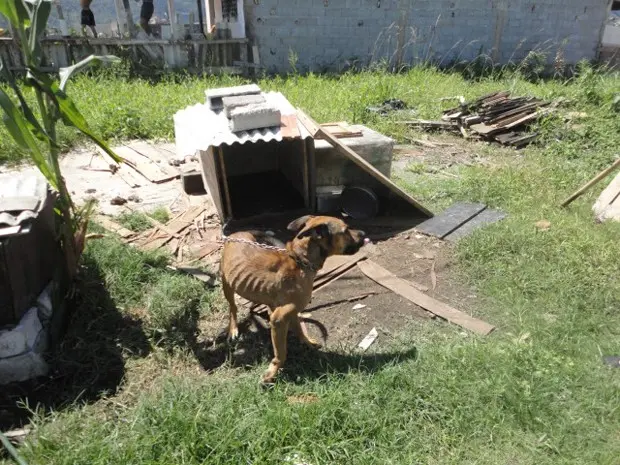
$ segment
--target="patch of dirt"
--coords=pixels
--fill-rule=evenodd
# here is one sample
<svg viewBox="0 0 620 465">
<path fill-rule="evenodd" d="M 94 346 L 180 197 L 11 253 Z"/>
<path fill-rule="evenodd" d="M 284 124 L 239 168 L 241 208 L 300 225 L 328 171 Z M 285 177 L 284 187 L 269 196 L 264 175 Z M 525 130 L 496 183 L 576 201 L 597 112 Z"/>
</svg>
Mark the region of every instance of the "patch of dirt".
<svg viewBox="0 0 620 465">
<path fill-rule="evenodd" d="M 420 174 L 425 173 L 444 173 L 452 167 L 463 166 L 490 166 L 497 163 L 496 156 L 501 155 L 513 158 L 520 157 L 519 152 L 513 149 L 501 147 L 496 144 L 485 143 L 480 141 L 469 141 L 452 134 L 436 134 L 431 137 L 423 132 L 411 140 L 411 144 L 405 145 L 398 145 L 394 147 L 394 157 L 392 165 L 392 170 L 394 174 L 404 173 L 409 168 L 414 173 Z"/>
<path fill-rule="evenodd" d="M 367 352 L 380 351 L 386 347 L 389 340 L 413 325 L 432 324 L 430 320 L 422 318 L 416 314 L 416 305 L 367 278 L 358 268 L 354 267 L 350 271 L 317 292 L 303 315 L 309 334 L 323 343 L 323 352 L 353 351 L 374 326 L 380 335 Z M 472 290 L 460 283 L 452 269 L 453 264 L 451 244 L 412 232 L 407 232 L 388 240 L 367 246 L 368 258 L 402 278 L 429 287 L 425 293 L 464 312 L 475 311 L 476 297 Z M 228 347 L 225 340 L 228 321 L 227 305 L 222 301 L 221 310 L 200 321 L 199 328 L 201 342 L 205 348 L 201 355 L 201 363 L 205 369 L 214 369 L 226 359 L 236 366 L 246 366 L 268 361 L 272 355 L 268 324 L 264 317 L 248 314 L 247 310 L 239 309 L 241 338 L 233 347 Z M 292 358 L 307 357 L 306 350 L 291 333 L 288 342 Z M 436 272 L 436 286 L 434 290 L 431 275 L 431 267 Z M 440 324 L 448 327 L 448 322 L 437 319 Z M 353 309 L 358 304 L 364 304 L 363 308 Z"/>
<path fill-rule="evenodd" d="M 308 325 L 310 334 L 316 337 L 327 335 L 326 348 L 337 347 L 352 349 L 357 346 L 374 326 L 380 335 L 371 348 L 381 347 L 381 335 L 396 336 L 412 323 L 423 324 L 428 321 L 416 315 L 417 306 L 408 300 L 388 290 L 366 277 L 357 267 L 348 273 L 316 293 L 307 311 L 311 312 L 312 318 L 324 326 L 325 331 L 321 331 L 318 325 Z M 413 233 L 405 233 L 389 240 L 373 245 L 369 258 L 399 277 L 428 287 L 426 294 L 465 312 L 475 307 L 475 294 L 466 286 L 458 282 L 452 270 L 453 261 L 451 248 L 448 243 Z M 361 300 L 352 302 L 348 299 L 370 292 L 377 292 Z M 437 286 L 433 289 L 431 274 L 433 262 Z M 366 307 L 354 310 L 356 303 L 363 303 Z"/>
</svg>

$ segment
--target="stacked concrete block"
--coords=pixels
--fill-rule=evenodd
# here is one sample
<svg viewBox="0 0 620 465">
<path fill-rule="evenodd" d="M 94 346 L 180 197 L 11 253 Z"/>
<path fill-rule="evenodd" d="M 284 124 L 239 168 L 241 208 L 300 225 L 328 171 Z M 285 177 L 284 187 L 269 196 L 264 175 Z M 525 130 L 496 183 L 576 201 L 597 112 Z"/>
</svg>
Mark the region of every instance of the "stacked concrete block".
<svg viewBox="0 0 620 465">
<path fill-rule="evenodd" d="M 229 97 L 225 97 L 222 99 L 224 112 L 227 118 L 231 118 L 231 113 L 234 109 L 248 105 L 264 104 L 266 101 L 264 96 L 260 94 L 251 94 L 253 95 L 233 96 Z"/>
<path fill-rule="evenodd" d="M 206 91 L 206 96 L 207 104 L 211 110 L 221 110 L 223 107 L 223 98 L 236 96 L 257 95 L 261 93 L 260 88 L 255 84 L 250 85 L 238 86 L 233 87 L 212 89 Z"/>
<path fill-rule="evenodd" d="M 269 127 L 280 126 L 281 118 L 281 113 L 278 108 L 268 103 L 250 104 L 243 106 L 236 107 L 230 111 L 230 128 L 232 132 L 237 132 Z"/>
<path fill-rule="evenodd" d="M 207 103 L 210 109 L 214 111 L 222 111 L 229 121 L 229 127 L 232 132 L 238 132 L 264 128 L 280 126 L 281 122 L 281 112 L 276 106 L 267 102 L 265 97 L 257 85 L 253 84 L 251 85 L 213 89 L 206 91 Z"/>
</svg>

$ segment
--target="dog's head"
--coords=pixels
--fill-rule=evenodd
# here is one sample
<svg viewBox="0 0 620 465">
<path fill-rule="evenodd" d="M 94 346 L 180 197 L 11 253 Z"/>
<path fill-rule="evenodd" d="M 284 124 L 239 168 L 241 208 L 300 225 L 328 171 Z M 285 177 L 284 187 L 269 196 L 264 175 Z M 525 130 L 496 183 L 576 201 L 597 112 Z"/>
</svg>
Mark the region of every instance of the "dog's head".
<svg viewBox="0 0 620 465">
<path fill-rule="evenodd" d="M 288 230 L 296 233 L 296 239 L 308 238 L 312 241 L 316 242 L 326 256 L 337 255 L 351 255 L 356 253 L 364 244 L 365 234 L 363 231 L 350 229 L 345 222 L 337 218 L 325 216 L 317 216 L 307 215 L 292 221 L 288 226 Z"/>
</svg>

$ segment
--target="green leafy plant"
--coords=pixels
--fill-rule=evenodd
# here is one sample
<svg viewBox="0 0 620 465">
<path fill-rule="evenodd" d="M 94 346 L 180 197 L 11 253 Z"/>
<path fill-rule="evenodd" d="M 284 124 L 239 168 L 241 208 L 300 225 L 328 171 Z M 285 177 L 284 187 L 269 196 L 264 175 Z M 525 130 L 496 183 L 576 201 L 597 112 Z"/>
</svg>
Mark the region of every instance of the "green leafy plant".
<svg viewBox="0 0 620 465">
<path fill-rule="evenodd" d="M 0 12 L 8 21 L 12 28 L 14 39 L 20 47 L 26 68 L 25 75 L 19 84 L 17 78 L 0 57 L 0 79 L 7 83 L 12 96 L 0 87 L 0 106 L 4 112 L 3 121 L 14 142 L 27 152 L 39 170 L 58 194 L 58 199 L 56 211 L 59 218 L 60 238 L 66 262 L 68 276 L 71 281 L 76 274 L 79 258 L 83 250 L 89 218 L 93 208 L 92 202 L 78 209 L 74 204 L 68 191 L 59 166 L 60 147 L 57 138 L 56 126 L 60 122 L 79 131 L 100 147 L 117 163 L 124 161 L 114 153 L 101 138 L 92 131 L 88 123 L 66 92 L 67 84 L 73 75 L 94 63 L 119 61 L 115 56 L 91 56 L 70 67 L 60 69 L 58 82 L 40 70 L 45 61 L 41 45 L 41 37 L 47 24 L 52 4 L 51 0 L 0 0 Z M 28 102 L 27 93 L 34 94 L 36 105 L 33 110 Z"/>
</svg>

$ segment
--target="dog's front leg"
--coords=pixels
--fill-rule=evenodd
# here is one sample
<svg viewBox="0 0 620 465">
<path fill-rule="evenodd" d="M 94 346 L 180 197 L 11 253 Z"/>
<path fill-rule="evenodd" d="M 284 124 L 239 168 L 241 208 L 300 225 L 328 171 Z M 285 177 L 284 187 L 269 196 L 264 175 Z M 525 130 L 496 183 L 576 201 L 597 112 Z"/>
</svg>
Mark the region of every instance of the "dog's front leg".
<svg viewBox="0 0 620 465">
<path fill-rule="evenodd" d="M 272 384 L 279 369 L 283 366 L 287 356 L 287 335 L 291 320 L 296 314 L 296 307 L 292 304 L 277 307 L 270 316 L 271 332 L 272 344 L 274 352 L 274 357 L 271 362 L 269 367 L 263 377 L 262 384 Z"/>
</svg>

